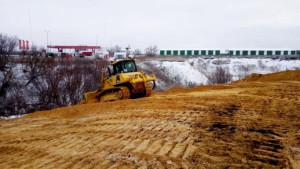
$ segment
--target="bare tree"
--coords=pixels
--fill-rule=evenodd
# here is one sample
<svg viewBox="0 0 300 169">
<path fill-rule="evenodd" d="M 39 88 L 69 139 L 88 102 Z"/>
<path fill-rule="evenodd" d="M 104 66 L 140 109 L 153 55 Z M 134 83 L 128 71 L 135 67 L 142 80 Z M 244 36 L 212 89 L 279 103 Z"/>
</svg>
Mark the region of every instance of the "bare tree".
<svg viewBox="0 0 300 169">
<path fill-rule="evenodd" d="M 10 68 L 8 67 L 9 59 L 12 53 L 13 52 L 17 45 L 17 37 L 14 37 L 6 35 L 0 34 L 0 71 L 6 71 L 4 70 Z"/>
<path fill-rule="evenodd" d="M 7 92 L 7 90 L 10 86 L 12 82 L 13 78 L 13 73 L 11 67 L 10 69 L 6 69 L 6 71 L 0 71 L 0 97 L 5 97 Z"/>
<path fill-rule="evenodd" d="M 150 46 L 145 49 L 145 52 L 146 56 L 157 56 L 157 54 L 158 50 L 156 45 L 152 45 L 154 46 Z"/>
<path fill-rule="evenodd" d="M 208 76 L 208 81 L 209 79 L 208 83 L 211 84 L 227 83 L 231 81 L 232 79 L 232 75 L 230 73 L 228 68 L 216 67 L 215 71 L 210 74 L 210 76 Z"/>
<path fill-rule="evenodd" d="M 92 60 L 78 59 L 72 60 L 64 58 L 56 59 L 45 58 L 42 60 L 40 60 L 43 66 L 40 72 L 36 72 L 38 76 L 33 79 L 28 87 L 32 86 L 32 90 L 27 92 L 32 92 L 28 95 L 35 95 L 37 102 L 33 104 L 35 104 L 37 109 L 41 110 L 73 105 L 78 103 L 82 100 L 84 92 L 96 90 L 98 86 L 100 77 L 101 68 L 106 66 L 107 62 L 102 60 Z"/>
<path fill-rule="evenodd" d="M 32 45 L 31 50 L 27 52 L 22 52 L 21 59 L 22 63 L 22 71 L 23 71 L 26 82 L 25 86 L 29 85 L 33 80 L 41 76 L 42 76 L 45 71 L 44 68 L 45 68 L 44 65 L 45 65 L 47 60 L 50 60 L 42 57 L 42 50 L 44 49 L 40 48 L 38 51 L 38 47 L 36 45 Z"/>
<path fill-rule="evenodd" d="M 141 55 L 142 53 L 140 49 L 135 49 L 134 52 L 135 55 Z"/>
<path fill-rule="evenodd" d="M 0 97 L 4 97 L 6 92 L 7 88 L 9 88 L 10 84 L 11 83 L 13 78 L 12 67 L 12 63 L 10 63 L 10 57 L 12 53 L 17 45 L 17 38 L 6 35 L 0 34 Z"/>
<path fill-rule="evenodd" d="M 121 47 L 117 45 L 108 49 L 108 52 L 112 53 L 119 52 L 121 51 Z"/>
<path fill-rule="evenodd" d="M 11 57 L 12 54 L 17 45 L 17 38 L 15 37 L 2 34 L 0 34 L 0 115 L 2 114 L 3 115 L 7 114 L 10 110 L 14 111 L 14 107 L 11 107 L 9 103 L 9 90 L 11 90 L 14 85 L 14 84 L 13 63 Z"/>
</svg>

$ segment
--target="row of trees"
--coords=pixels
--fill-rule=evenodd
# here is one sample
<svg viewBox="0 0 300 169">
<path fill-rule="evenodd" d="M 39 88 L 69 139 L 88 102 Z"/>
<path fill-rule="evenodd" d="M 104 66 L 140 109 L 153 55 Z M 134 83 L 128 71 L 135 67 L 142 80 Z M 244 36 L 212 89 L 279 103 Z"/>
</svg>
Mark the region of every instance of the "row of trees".
<svg viewBox="0 0 300 169">
<path fill-rule="evenodd" d="M 158 52 L 158 49 L 156 45 L 151 46 L 153 45 L 150 46 L 145 49 L 145 53 L 143 53 L 147 56 L 157 56 Z M 112 53 L 116 52 L 120 52 L 121 51 L 121 47 L 117 45 L 108 49 L 108 52 Z M 139 49 L 135 49 L 134 52 L 135 55 L 142 55 L 142 51 Z M 129 47 L 125 49 L 130 49 L 130 47 Z"/>
<path fill-rule="evenodd" d="M 37 47 L 33 46 L 29 52 L 24 51 L 18 56 L 13 56 L 12 54 L 14 49 L 17 45 L 17 39 L 18 38 L 0 34 L 0 116 L 6 116 L 20 114 L 24 114 L 40 110 L 52 109 L 58 107 L 73 105 L 79 103 L 83 98 L 83 94 L 84 92 L 96 90 L 98 87 L 101 69 L 107 66 L 107 62 L 102 60 L 94 60 L 74 59 L 74 60 L 59 58 L 48 58 L 42 57 L 42 52 Z"/>
</svg>

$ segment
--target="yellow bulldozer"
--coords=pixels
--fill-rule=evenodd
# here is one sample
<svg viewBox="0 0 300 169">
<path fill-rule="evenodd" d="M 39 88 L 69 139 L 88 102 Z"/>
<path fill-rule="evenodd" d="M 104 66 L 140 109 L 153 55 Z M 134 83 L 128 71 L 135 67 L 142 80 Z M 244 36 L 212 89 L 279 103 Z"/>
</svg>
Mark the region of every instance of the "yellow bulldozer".
<svg viewBox="0 0 300 169">
<path fill-rule="evenodd" d="M 110 101 L 120 100 L 133 98 L 144 97 L 149 97 L 153 91 L 151 90 L 155 88 L 155 84 L 156 78 L 154 74 L 149 76 L 143 72 L 137 70 L 136 64 L 134 59 L 128 58 L 127 58 L 111 62 L 111 65 L 101 72 L 100 82 L 99 89 L 96 91 L 84 93 L 84 98 L 83 103 L 92 103 Z"/>
</svg>

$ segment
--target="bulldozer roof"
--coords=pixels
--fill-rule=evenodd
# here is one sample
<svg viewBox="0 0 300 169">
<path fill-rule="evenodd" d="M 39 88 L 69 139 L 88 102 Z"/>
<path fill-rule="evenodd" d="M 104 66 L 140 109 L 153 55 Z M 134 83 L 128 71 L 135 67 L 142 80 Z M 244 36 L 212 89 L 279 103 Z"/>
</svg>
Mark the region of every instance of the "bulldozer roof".
<svg viewBox="0 0 300 169">
<path fill-rule="evenodd" d="M 128 58 L 120 59 L 112 61 L 111 64 L 113 65 L 120 62 L 126 61 L 135 60 L 129 57 Z"/>
</svg>

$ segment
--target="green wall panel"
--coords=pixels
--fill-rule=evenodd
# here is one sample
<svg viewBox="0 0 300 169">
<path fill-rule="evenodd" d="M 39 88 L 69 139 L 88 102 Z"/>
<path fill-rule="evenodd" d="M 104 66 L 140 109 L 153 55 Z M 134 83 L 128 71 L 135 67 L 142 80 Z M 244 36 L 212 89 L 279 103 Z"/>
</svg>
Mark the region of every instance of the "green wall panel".
<svg viewBox="0 0 300 169">
<path fill-rule="evenodd" d="M 201 53 L 201 55 L 206 55 L 206 50 L 202 50 Z"/>
<path fill-rule="evenodd" d="M 215 53 L 215 55 L 220 55 L 220 50 L 216 50 Z"/>
<path fill-rule="evenodd" d="M 275 51 L 275 55 L 281 55 L 281 51 Z"/>
<path fill-rule="evenodd" d="M 234 55 L 234 51 L 229 51 L 229 55 Z"/>
<path fill-rule="evenodd" d="M 174 50 L 173 53 L 173 55 L 178 55 L 178 51 L 176 50 Z"/>
<path fill-rule="evenodd" d="M 242 51 L 242 55 L 246 56 L 247 54 L 248 56 L 248 51 L 244 50 L 246 51 Z"/>
<path fill-rule="evenodd" d="M 194 50 L 194 55 L 199 55 L 199 50 Z"/>
<path fill-rule="evenodd" d="M 291 51 L 291 55 L 295 55 L 296 53 L 296 51 Z"/>
<path fill-rule="evenodd" d="M 187 55 L 191 56 L 192 55 L 192 51 L 190 50 L 188 50 L 187 53 Z"/>
<path fill-rule="evenodd" d="M 185 50 L 181 50 L 180 53 L 180 55 L 185 55 Z"/>
<path fill-rule="evenodd" d="M 264 55 L 264 51 L 259 51 L 259 53 L 258 51 L 259 55 Z"/>
<path fill-rule="evenodd" d="M 273 52 L 271 51 L 267 51 L 267 55 L 273 55 Z"/>
<path fill-rule="evenodd" d="M 171 50 L 167 50 L 166 54 L 169 55 L 171 55 Z"/>
<path fill-rule="evenodd" d="M 160 55 L 165 55 L 165 51 L 164 50 L 160 50 Z"/>
<path fill-rule="evenodd" d="M 208 55 L 213 55 L 213 50 L 209 50 L 208 53 Z"/>
<path fill-rule="evenodd" d="M 236 55 L 241 55 L 240 51 L 236 51 Z"/>
<path fill-rule="evenodd" d="M 250 51 L 250 55 L 256 55 L 256 51 Z"/>
<path fill-rule="evenodd" d="M 284 55 L 288 55 L 288 51 L 284 51 L 284 53 L 283 51 Z"/>
</svg>

